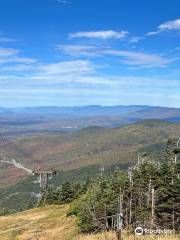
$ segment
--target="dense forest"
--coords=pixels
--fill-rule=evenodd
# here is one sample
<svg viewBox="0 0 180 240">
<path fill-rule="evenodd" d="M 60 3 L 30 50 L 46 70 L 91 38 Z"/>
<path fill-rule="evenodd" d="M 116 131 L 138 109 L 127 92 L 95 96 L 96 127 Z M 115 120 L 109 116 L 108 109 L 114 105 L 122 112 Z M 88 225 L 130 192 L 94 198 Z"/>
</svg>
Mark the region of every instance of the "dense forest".
<svg viewBox="0 0 180 240">
<path fill-rule="evenodd" d="M 39 205 L 71 203 L 71 207 L 68 214 L 78 216 L 79 224 L 82 232 L 94 232 L 106 229 L 111 229 L 116 227 L 116 221 L 112 218 L 105 218 L 108 216 L 113 216 L 120 212 L 123 217 L 123 228 L 130 228 L 138 226 L 147 226 L 152 228 L 165 229 L 163 228 L 179 231 L 180 221 L 180 164 L 178 161 L 178 155 L 180 151 L 177 144 L 177 139 L 169 139 L 163 153 L 162 153 L 154 159 L 148 153 L 144 153 L 138 156 L 137 164 L 128 169 L 128 171 L 123 171 L 117 168 L 112 174 L 105 174 L 103 167 L 98 177 L 88 178 L 85 180 L 77 182 L 66 182 L 59 187 L 50 187 L 45 191 L 44 191 Z"/>
</svg>

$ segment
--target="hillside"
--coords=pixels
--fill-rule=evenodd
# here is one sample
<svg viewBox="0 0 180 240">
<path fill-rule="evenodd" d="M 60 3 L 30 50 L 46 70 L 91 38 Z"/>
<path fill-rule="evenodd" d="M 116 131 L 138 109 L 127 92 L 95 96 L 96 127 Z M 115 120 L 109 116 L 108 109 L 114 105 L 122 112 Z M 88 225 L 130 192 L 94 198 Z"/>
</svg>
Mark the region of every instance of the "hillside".
<svg viewBox="0 0 180 240">
<path fill-rule="evenodd" d="M 43 240 L 47 239 L 56 240 L 71 240 L 77 235 L 78 229 L 75 223 L 75 219 L 71 218 L 72 217 L 66 218 L 66 214 L 68 207 L 64 205 L 62 206 L 49 206 L 41 208 L 35 209 L 12 215 L 5 217 L 0 217 L 0 232 L 1 240 L 12 240 L 16 239 L 21 240 L 26 240 L 30 239 L 35 240 Z"/>
<path fill-rule="evenodd" d="M 95 165 L 108 165 L 119 164 L 122 166 L 133 163 L 137 158 L 137 152 L 152 151 L 156 150 L 156 152 L 161 151 L 165 142 L 167 141 L 168 137 L 172 136 L 179 137 L 180 129 L 180 124 L 164 122 L 157 120 L 144 120 L 142 122 L 117 128 L 113 128 L 89 127 L 72 133 L 46 134 L 28 137 L 18 138 L 14 142 L 23 148 L 27 152 L 32 154 L 37 159 L 41 159 L 38 161 L 33 161 L 24 157 L 14 149 L 11 145 L 5 144 L 0 145 L 0 156 L 6 156 L 10 159 L 14 158 L 24 165 L 26 167 L 30 168 L 37 167 L 54 168 L 58 170 L 68 170 Z M 14 183 L 16 179 L 22 179 L 22 170 L 13 171 L 14 167 L 5 163 L 1 163 L 0 180 L 1 185 L 6 184 L 8 180 L 11 184 L 13 179 Z"/>
<path fill-rule="evenodd" d="M 10 186 L 5 188 L 3 187 L 0 191 L 0 214 L 7 210 L 7 208 L 11 212 L 17 211 L 21 211 L 25 209 L 28 209 L 34 206 L 36 206 L 37 202 L 37 197 L 40 191 L 41 191 L 39 185 L 35 176 L 30 176 L 25 179 L 21 179 L 18 183 L 15 184 L 15 182 Z M 58 174 L 51 179 L 50 184 L 57 187 L 68 181 L 73 182 L 80 182 L 85 181 L 87 177 L 92 178 L 90 177 L 95 177 L 100 175 L 102 166 L 100 165 L 91 165 L 93 166 L 81 167 L 83 168 L 74 169 L 66 171 L 59 171 Z M 121 165 L 115 164 L 117 165 L 113 165 L 105 166 L 103 171 L 107 174 L 109 174 L 119 168 L 123 168 L 125 169 L 127 168 L 126 164 L 124 167 Z"/>
<path fill-rule="evenodd" d="M 0 217 L 0 232 L 1 240 L 30 240 L 28 239 L 35 240 L 105 240 L 103 239 L 112 240 L 116 240 L 115 233 L 105 233 L 94 235 L 81 235 L 77 226 L 77 220 L 72 217 L 65 217 L 68 209 L 68 205 L 62 205 L 60 206 L 52 205 L 48 206 L 30 210 L 4 217 Z M 153 240 L 158 238 L 160 240 L 178 240 L 178 236 L 164 236 L 160 237 L 151 235 L 152 236 L 138 237 L 138 239 L 143 240 Z M 133 240 L 135 236 L 129 236 L 125 233 L 123 233 L 124 239 Z"/>
</svg>

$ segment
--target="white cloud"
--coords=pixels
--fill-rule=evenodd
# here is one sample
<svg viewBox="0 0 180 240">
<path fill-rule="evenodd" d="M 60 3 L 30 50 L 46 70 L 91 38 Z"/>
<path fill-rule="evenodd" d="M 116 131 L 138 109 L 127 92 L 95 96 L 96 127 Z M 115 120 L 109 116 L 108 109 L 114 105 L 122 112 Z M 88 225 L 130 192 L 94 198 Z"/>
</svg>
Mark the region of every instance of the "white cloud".
<svg viewBox="0 0 180 240">
<path fill-rule="evenodd" d="M 5 66 L 0 68 L 0 71 L 17 72 L 21 72 L 25 71 L 32 70 L 36 67 L 35 66 L 30 64 L 26 65 L 28 64 L 17 64 L 15 65 Z"/>
<path fill-rule="evenodd" d="M 57 49 L 64 52 L 65 53 L 70 55 L 79 57 L 80 56 L 96 57 L 103 56 L 110 56 L 119 57 L 119 61 L 120 61 L 125 64 L 129 65 L 133 65 L 143 67 L 161 67 L 166 66 L 172 62 L 176 60 L 175 58 L 171 59 L 160 56 L 157 54 L 151 54 L 143 52 L 137 51 L 133 51 L 117 50 L 106 47 L 102 47 L 87 45 L 61 45 L 57 46 Z"/>
<path fill-rule="evenodd" d="M 96 84 L 101 85 L 114 84 L 109 80 L 105 79 L 97 74 L 96 70 L 97 66 L 96 66 L 92 63 L 90 61 L 84 60 L 76 60 L 72 61 L 66 61 L 48 64 L 42 64 L 38 65 L 35 69 L 35 72 L 30 76 L 25 78 L 27 79 L 37 81 L 41 81 L 52 82 L 62 83 L 65 84 L 69 83 L 90 84 Z"/>
<path fill-rule="evenodd" d="M 134 36 L 136 37 L 132 37 L 129 41 L 131 43 L 137 43 L 143 39 L 142 37 Z"/>
<path fill-rule="evenodd" d="M 98 46 L 92 45 L 58 45 L 57 44 L 56 49 L 61 51 L 65 53 L 66 54 L 74 56 L 99 56 L 97 55 L 101 56 L 101 53 L 98 51 L 100 50 Z"/>
<path fill-rule="evenodd" d="M 109 79 L 105 77 L 100 76 L 96 71 L 96 66 L 89 61 L 81 60 L 76 60 L 74 61 L 67 61 L 48 64 L 41 64 L 39 63 L 35 65 L 23 65 L 7 66 L 0 69 L 2 71 L 22 71 L 21 76 L 12 75 L 8 73 L 8 75 L 0 76 L 0 84 L 2 85 L 2 81 L 15 81 L 27 83 L 32 82 L 30 83 L 37 84 L 45 84 L 43 85 L 50 84 L 50 85 L 57 84 L 81 84 L 104 85 L 111 85 L 115 83 Z M 26 75 L 22 72 L 27 70 L 32 70 Z"/>
<path fill-rule="evenodd" d="M 168 21 L 159 25 L 156 31 L 149 32 L 145 35 L 150 36 L 156 35 L 162 32 L 169 31 L 180 30 L 180 19 L 175 19 L 177 20 Z"/>
<path fill-rule="evenodd" d="M 145 77 L 139 76 L 132 76 L 128 75 L 130 76 L 117 76 L 113 78 L 113 81 L 120 85 L 125 87 L 126 86 L 132 88 L 132 87 L 141 88 L 143 87 L 147 89 L 150 88 L 161 89 L 161 90 L 165 89 L 169 89 L 169 86 L 176 88 L 179 88 L 180 86 L 180 81 L 176 79 L 168 78 L 164 78 L 160 76 L 156 76 L 148 77 L 150 76 Z"/>
<path fill-rule="evenodd" d="M 91 72 L 94 70 L 94 67 L 91 62 L 82 60 L 77 60 L 73 61 L 67 61 L 55 63 L 47 64 L 42 64 L 42 65 L 38 67 L 38 71 L 40 71 L 40 73 L 51 75 L 64 74 L 79 74 Z"/>
<path fill-rule="evenodd" d="M 97 75 L 92 75 L 91 73 L 87 74 L 83 74 L 81 75 L 80 73 L 76 74 L 68 73 L 70 74 L 66 74 L 63 76 L 62 74 L 50 75 L 40 74 L 23 78 L 25 80 L 31 81 L 35 81 L 39 83 L 39 85 L 41 81 L 43 83 L 46 85 L 48 82 L 50 85 L 59 84 L 80 84 L 87 85 L 85 84 L 98 85 L 112 85 L 116 84 L 116 83 L 106 77 L 102 77 Z"/>
<path fill-rule="evenodd" d="M 180 30 L 180 19 L 176 19 L 176 20 L 166 22 L 158 26 L 158 28 L 160 31 L 173 30 Z"/>
<path fill-rule="evenodd" d="M 151 36 L 156 35 L 160 32 L 156 31 L 151 31 L 153 32 L 149 32 L 145 35 L 147 36 Z"/>
<path fill-rule="evenodd" d="M 7 48 L 0 47 L 0 64 L 13 63 L 20 63 L 29 64 L 37 62 L 37 60 L 32 58 L 21 57 L 20 58 L 18 54 L 20 51 L 19 49 Z"/>
<path fill-rule="evenodd" d="M 4 63 L 22 63 L 29 64 L 37 62 L 37 60 L 32 58 L 17 57 L 6 57 L 8 58 L 3 57 L 5 58 L 0 58 L 0 62 L 1 64 Z M 1 57 L 1 53 L 0 55 Z"/>
<path fill-rule="evenodd" d="M 106 50 L 103 52 L 107 55 L 110 55 L 122 57 L 121 62 L 122 62 L 129 65 L 139 65 L 143 67 L 160 67 L 168 65 L 170 63 L 176 59 L 167 59 L 162 57 L 158 55 L 152 54 L 148 54 L 143 52 L 133 51 L 110 50 Z"/>
<path fill-rule="evenodd" d="M 113 38 L 118 39 L 125 38 L 128 34 L 128 32 L 126 31 L 119 31 L 107 30 L 105 31 L 97 31 L 81 32 L 73 33 L 69 34 L 69 39 L 76 38 L 91 38 L 104 39 L 108 39 Z"/>
<path fill-rule="evenodd" d="M 95 85 L 103 86 L 108 88 L 111 87 L 115 92 L 123 89 L 124 91 L 131 90 L 135 89 L 140 91 L 144 89 L 143 91 L 151 93 L 152 89 L 153 89 L 160 94 L 163 92 L 169 91 L 169 86 L 175 89 L 180 87 L 180 81 L 176 79 L 158 77 L 154 76 L 150 77 L 134 76 L 114 76 L 116 75 L 105 76 L 94 74 L 89 73 L 80 75 L 81 74 L 68 74 L 48 75 L 41 73 L 43 74 L 34 74 L 27 76 L 16 76 L 10 75 L 6 76 L 0 75 L 0 89 L 5 89 L 10 90 L 22 88 L 31 88 L 35 90 L 37 89 L 41 89 L 46 91 L 51 88 L 55 90 L 60 89 L 61 84 L 81 84 L 84 86 L 88 85 L 97 86 Z M 9 83 L 7 86 L 7 81 Z"/>
<path fill-rule="evenodd" d="M 6 57 L 14 55 L 20 52 L 21 51 L 17 49 L 7 48 L 0 47 L 0 57 Z"/>
</svg>

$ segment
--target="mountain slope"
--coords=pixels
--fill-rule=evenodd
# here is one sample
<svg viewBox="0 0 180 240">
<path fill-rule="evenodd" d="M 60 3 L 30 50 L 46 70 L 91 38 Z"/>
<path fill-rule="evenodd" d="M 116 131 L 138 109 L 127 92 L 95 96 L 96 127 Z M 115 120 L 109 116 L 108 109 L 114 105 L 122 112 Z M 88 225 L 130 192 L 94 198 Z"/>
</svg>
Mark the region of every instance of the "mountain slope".
<svg viewBox="0 0 180 240">
<path fill-rule="evenodd" d="M 180 134 L 180 124 L 169 123 L 156 120 L 145 120 L 139 123 L 118 128 L 111 129 L 95 127 L 89 127 L 73 133 L 54 134 L 56 135 L 47 134 L 16 139 L 15 143 L 23 148 L 27 152 L 32 154 L 36 159 L 40 159 L 40 161 L 33 161 L 27 158 L 25 158 L 10 145 L 0 145 L 0 156 L 8 156 L 9 159 L 15 159 L 26 167 L 30 168 L 43 166 L 46 168 L 54 168 L 58 170 L 64 170 L 75 169 L 81 167 L 99 164 L 106 165 L 119 164 L 123 165 L 133 163 L 137 157 L 137 152 L 145 148 L 146 150 L 154 148 L 157 146 L 157 150 L 163 146 L 169 136 L 174 136 L 178 138 Z M 7 170 L 12 173 L 10 170 L 11 166 L 5 164 L 1 164 L 3 167 L 0 172 L 0 179 L 3 184 L 3 175 Z M 15 175 L 21 176 L 18 171 Z"/>
<path fill-rule="evenodd" d="M 68 208 L 68 205 L 63 205 L 59 206 L 49 206 L 30 210 L 4 217 L 0 217 L 0 235 L 1 240 L 16 240 L 14 239 L 22 240 L 26 240 L 30 239 L 37 240 L 35 239 L 42 240 L 48 239 L 55 240 L 71 240 L 77 235 L 78 231 L 77 226 L 75 222 L 76 220 L 71 217 L 67 218 L 66 216 Z"/>
<path fill-rule="evenodd" d="M 114 157 L 115 162 L 127 160 L 127 155 L 140 149 L 151 145 L 166 141 L 169 136 L 174 135 L 178 137 L 180 130 L 180 124 L 175 124 L 154 120 L 146 120 L 139 123 L 118 128 L 109 129 L 96 127 L 87 128 L 73 133 L 50 135 L 43 135 L 19 139 L 17 139 L 16 144 L 22 146 L 25 150 L 33 155 L 38 159 L 42 159 L 40 163 L 46 164 L 52 166 L 56 166 L 60 169 L 71 169 L 84 166 L 91 165 L 95 163 L 113 163 L 113 158 L 108 159 L 112 152 L 117 152 L 120 158 Z M 21 159 L 24 163 L 31 167 L 33 166 L 33 163 L 28 161 L 28 159 Z M 8 147 L 6 148 L 0 148 L 0 154 L 8 152 Z M 123 158 L 123 152 L 125 155 Z"/>
<path fill-rule="evenodd" d="M 166 119 L 170 118 L 179 117 L 180 115 L 180 110 L 179 108 L 175 108 L 157 107 L 151 107 L 153 108 L 148 108 L 139 110 L 135 112 L 131 113 L 128 114 L 129 117 L 137 118 L 142 119 Z"/>
<path fill-rule="evenodd" d="M 52 135 L 42 135 L 16 139 L 15 143 L 24 148 L 26 152 L 31 153 L 35 158 L 43 160 L 36 162 L 24 157 L 9 145 L 0 145 L 0 156 L 8 156 L 10 160 L 15 159 L 26 167 L 31 168 L 37 167 L 52 168 L 58 170 L 66 170 L 75 169 L 88 166 L 105 165 L 118 165 L 124 168 L 130 164 L 134 164 L 137 158 L 137 152 L 145 151 L 156 152 L 161 151 L 168 137 L 173 136 L 179 137 L 180 133 L 180 124 L 175 124 L 154 120 L 145 120 L 144 122 L 118 128 L 110 129 L 95 127 L 86 128 L 77 132 Z M 27 173 L 10 165 L 4 163 L 0 163 L 0 186 L 3 187 L 14 184 L 25 177 Z"/>
<path fill-rule="evenodd" d="M 105 240 L 103 239 L 111 240 L 116 239 L 116 235 L 114 232 L 110 232 L 100 233 L 96 235 L 85 235 L 80 234 L 78 229 L 76 219 L 72 217 L 66 217 L 69 206 L 67 205 L 63 205 L 59 206 L 55 205 L 50 205 L 52 206 L 48 206 L 34 209 L 4 217 L 0 217 L 0 232 L 1 240 L 37 240 Z M 180 236 L 168 235 L 158 236 L 159 240 L 178 240 Z M 156 239 L 157 236 L 151 235 L 139 236 L 138 239 L 145 240 Z M 127 239 L 132 240 L 135 238 L 134 235 L 129 236 L 126 232 L 123 232 L 123 239 Z"/>
</svg>

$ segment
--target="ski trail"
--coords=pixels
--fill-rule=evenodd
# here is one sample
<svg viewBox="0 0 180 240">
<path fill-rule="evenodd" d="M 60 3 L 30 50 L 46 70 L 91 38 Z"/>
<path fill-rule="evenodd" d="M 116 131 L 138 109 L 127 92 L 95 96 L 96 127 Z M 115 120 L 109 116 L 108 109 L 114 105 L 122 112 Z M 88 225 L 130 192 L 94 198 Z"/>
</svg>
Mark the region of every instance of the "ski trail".
<svg viewBox="0 0 180 240">
<path fill-rule="evenodd" d="M 6 158 L 3 158 L 3 160 L 0 160 L 0 163 L 7 163 L 13 165 L 17 168 L 22 169 L 30 174 L 32 174 L 32 170 L 25 167 L 21 164 L 19 163 L 14 159 L 13 158 L 10 162 L 10 160 L 6 160 Z"/>
</svg>

